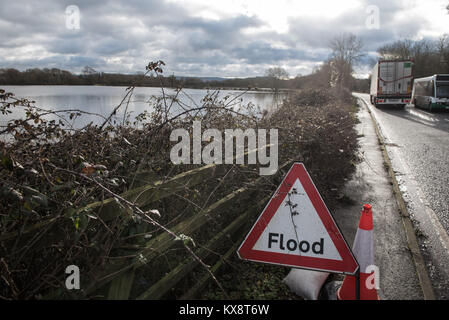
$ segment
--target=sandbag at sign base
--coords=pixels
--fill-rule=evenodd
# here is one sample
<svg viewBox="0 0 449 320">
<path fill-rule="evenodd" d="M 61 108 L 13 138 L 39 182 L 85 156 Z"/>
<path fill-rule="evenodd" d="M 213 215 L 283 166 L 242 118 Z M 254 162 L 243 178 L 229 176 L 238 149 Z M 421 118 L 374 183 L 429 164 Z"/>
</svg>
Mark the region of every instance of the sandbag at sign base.
<svg viewBox="0 0 449 320">
<path fill-rule="evenodd" d="M 282 280 L 289 287 L 291 291 L 307 300 L 317 300 L 321 289 L 324 283 L 329 275 L 329 273 L 309 270 L 299 269 L 291 269 L 290 273 Z"/>
</svg>

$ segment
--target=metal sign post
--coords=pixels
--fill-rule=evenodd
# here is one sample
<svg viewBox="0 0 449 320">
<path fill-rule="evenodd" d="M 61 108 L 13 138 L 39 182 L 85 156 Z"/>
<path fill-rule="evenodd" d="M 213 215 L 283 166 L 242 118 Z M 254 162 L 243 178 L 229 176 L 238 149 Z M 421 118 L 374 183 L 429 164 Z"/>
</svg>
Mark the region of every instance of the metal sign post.
<svg viewBox="0 0 449 320">
<path fill-rule="evenodd" d="M 360 267 L 359 267 L 356 272 L 355 277 L 356 284 L 355 285 L 355 290 L 356 290 L 355 294 L 356 300 L 360 300 Z"/>
</svg>

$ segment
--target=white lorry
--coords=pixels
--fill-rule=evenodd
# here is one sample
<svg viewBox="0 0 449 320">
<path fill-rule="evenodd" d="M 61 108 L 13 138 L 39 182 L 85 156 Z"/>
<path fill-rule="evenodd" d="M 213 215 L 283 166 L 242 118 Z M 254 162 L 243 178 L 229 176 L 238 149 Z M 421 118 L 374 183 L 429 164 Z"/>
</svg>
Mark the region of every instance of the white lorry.
<svg viewBox="0 0 449 320">
<path fill-rule="evenodd" d="M 411 101 L 412 86 L 413 78 L 413 60 L 409 59 L 410 60 L 382 60 L 378 61 L 372 70 L 370 92 L 370 100 L 376 107 L 382 105 L 395 105 L 403 107 Z"/>
</svg>

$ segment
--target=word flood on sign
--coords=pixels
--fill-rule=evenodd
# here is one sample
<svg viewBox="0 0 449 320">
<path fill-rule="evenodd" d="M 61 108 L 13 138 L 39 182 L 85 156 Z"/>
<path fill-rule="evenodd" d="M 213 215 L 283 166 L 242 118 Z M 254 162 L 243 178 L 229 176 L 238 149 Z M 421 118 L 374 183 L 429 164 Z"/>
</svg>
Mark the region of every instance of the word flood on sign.
<svg viewBox="0 0 449 320">
<path fill-rule="evenodd" d="M 241 259 L 306 269 L 354 275 L 358 268 L 358 264 L 344 238 L 302 163 L 294 163 L 241 245 L 237 252 Z"/>
<path fill-rule="evenodd" d="M 324 238 L 320 238 L 320 240 L 311 244 L 306 240 L 299 241 L 292 239 L 286 240 L 284 247 L 284 235 L 276 233 L 269 233 L 268 242 L 268 248 L 272 248 L 273 245 L 277 244 L 280 250 L 296 251 L 298 248 L 302 252 L 306 253 L 311 249 L 313 253 L 318 254 L 323 254 Z"/>
</svg>

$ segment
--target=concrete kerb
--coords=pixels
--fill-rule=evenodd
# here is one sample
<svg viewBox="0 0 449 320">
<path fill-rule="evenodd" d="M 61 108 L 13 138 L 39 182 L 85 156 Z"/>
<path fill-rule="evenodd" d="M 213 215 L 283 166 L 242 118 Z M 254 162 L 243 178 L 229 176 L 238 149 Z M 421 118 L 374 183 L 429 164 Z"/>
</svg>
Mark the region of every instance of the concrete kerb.
<svg viewBox="0 0 449 320">
<path fill-rule="evenodd" d="M 435 300 L 435 296 L 423 257 L 421 254 L 412 221 L 411 220 L 399 187 L 398 182 L 394 173 L 392 165 L 385 146 L 384 139 L 381 132 L 379 124 L 375 116 L 370 107 L 364 99 L 357 97 L 358 100 L 362 102 L 367 109 L 373 122 L 384 160 L 388 170 L 388 174 L 391 180 L 393 191 L 401 216 L 407 240 L 408 246 L 411 252 L 417 274 L 423 294 L 425 300 Z"/>
</svg>

